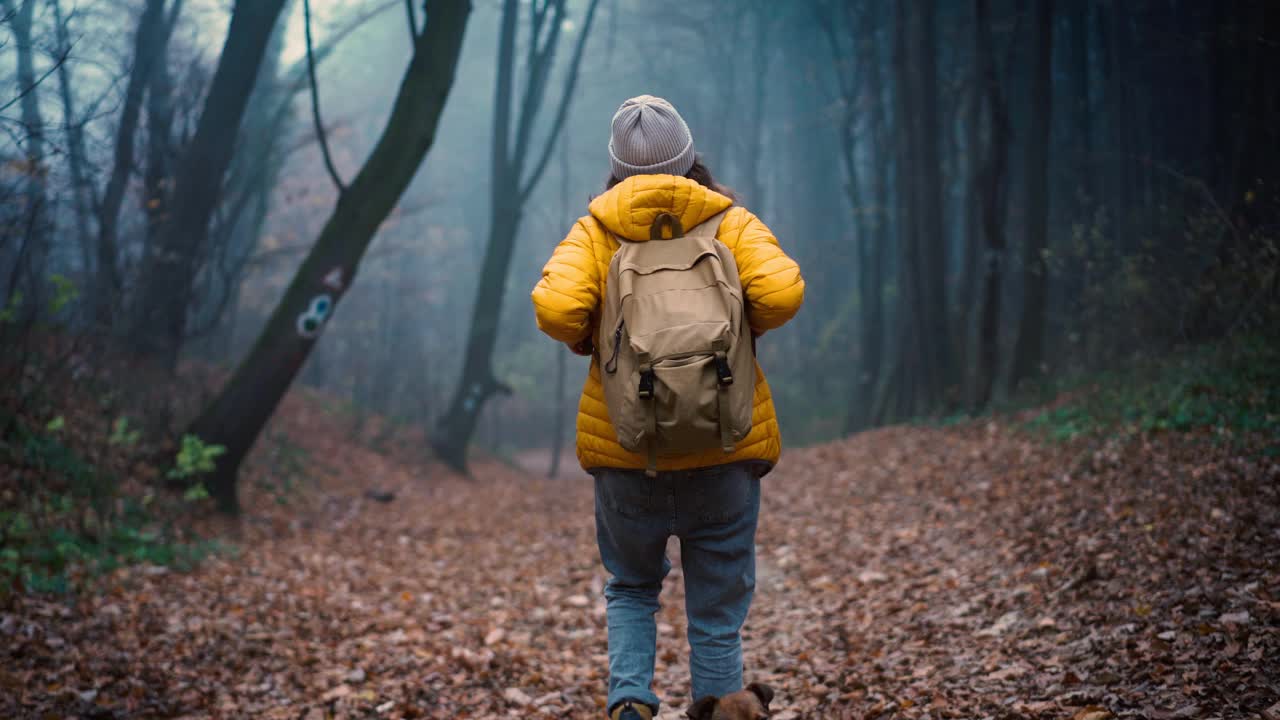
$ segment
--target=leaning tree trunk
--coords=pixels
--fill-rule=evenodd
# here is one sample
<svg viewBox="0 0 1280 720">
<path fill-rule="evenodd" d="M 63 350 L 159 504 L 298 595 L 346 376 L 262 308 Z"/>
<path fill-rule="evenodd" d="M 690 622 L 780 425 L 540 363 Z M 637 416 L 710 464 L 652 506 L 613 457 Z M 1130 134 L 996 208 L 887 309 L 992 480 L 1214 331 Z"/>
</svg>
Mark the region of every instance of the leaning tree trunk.
<svg viewBox="0 0 1280 720">
<path fill-rule="evenodd" d="M 154 355 L 163 369 L 173 370 L 184 335 L 194 282 L 209 231 L 210 220 L 219 200 L 225 172 L 234 153 L 236 136 L 270 38 L 285 0 L 237 0 L 223 50 L 193 137 L 184 152 L 175 173 L 170 211 L 159 220 L 154 245 L 144 262 L 134 335 L 139 348 Z"/>
<path fill-rule="evenodd" d="M 1028 188 L 1026 237 L 1023 261 L 1023 306 L 1014 355 L 1012 382 L 1014 386 L 1038 374 L 1041 366 L 1047 295 L 1048 271 L 1045 255 L 1048 227 L 1048 160 L 1052 96 L 1051 80 L 1053 0 L 1036 0 L 1033 4 L 1035 26 L 1037 30 L 1036 55 L 1032 69 L 1030 121 L 1027 142 L 1027 162 L 1025 180 Z"/>
<path fill-rule="evenodd" d="M 209 491 L 224 511 L 237 511 L 236 479 L 238 467 L 313 348 L 325 322 L 352 281 L 362 257 L 377 230 L 399 200 L 434 141 L 438 121 L 454 79 L 454 72 L 470 7 L 470 0 L 429 0 L 426 28 L 415 36 L 414 53 L 406 71 L 386 127 L 365 164 L 339 198 L 333 212 L 248 356 L 222 391 L 188 430 L 205 442 L 225 446 L 226 452 L 217 459 L 216 470 L 205 480 Z"/>
</svg>

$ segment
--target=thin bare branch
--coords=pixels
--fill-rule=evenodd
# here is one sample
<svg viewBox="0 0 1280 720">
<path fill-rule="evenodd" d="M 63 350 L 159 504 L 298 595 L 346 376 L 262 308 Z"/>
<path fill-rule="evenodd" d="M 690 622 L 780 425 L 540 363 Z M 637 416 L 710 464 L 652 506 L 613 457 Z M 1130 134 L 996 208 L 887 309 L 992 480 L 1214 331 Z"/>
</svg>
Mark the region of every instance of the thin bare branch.
<svg viewBox="0 0 1280 720">
<path fill-rule="evenodd" d="M 72 48 L 68 47 L 63 50 L 55 59 L 54 64 L 42 75 L 38 78 L 28 87 L 23 90 L 4 104 L 0 106 L 1 113 L 20 101 L 39 86 L 46 79 L 60 68 L 66 60 Z"/>
<path fill-rule="evenodd" d="M 564 91 L 543 150 L 528 179 L 520 192 L 521 203 L 527 200 L 546 168 L 557 138 L 563 128 L 580 72 L 580 68 L 586 42 L 599 1 L 591 0 L 581 29 L 570 65 Z"/>
<path fill-rule="evenodd" d="M 340 195 L 346 192 L 346 186 L 340 178 L 333 162 L 321 116 L 315 68 L 315 64 L 311 26 L 310 0 L 303 0 L 304 14 L 304 29 L 306 49 L 308 74 L 311 92 L 311 100 L 313 120 L 318 140 L 326 169 Z"/>
<path fill-rule="evenodd" d="M 180 19 L 184 0 L 173 0 L 166 22 L 166 34 L 171 35 L 177 23 Z"/>
<path fill-rule="evenodd" d="M 548 32 L 539 45 L 539 34 L 549 8 L 549 3 L 545 3 L 540 10 L 536 7 L 527 60 L 528 77 L 520 104 L 519 123 L 516 132 L 516 142 L 513 154 L 513 165 L 518 175 L 527 152 L 533 127 L 545 96 L 545 86 L 553 63 L 565 12 L 565 0 L 556 0 L 554 17 Z"/>
<path fill-rule="evenodd" d="M 408 25 L 411 37 L 411 41 L 416 43 L 419 35 L 418 25 L 415 11 L 413 5 L 413 0 L 405 0 L 405 9 L 406 9 Z"/>
</svg>

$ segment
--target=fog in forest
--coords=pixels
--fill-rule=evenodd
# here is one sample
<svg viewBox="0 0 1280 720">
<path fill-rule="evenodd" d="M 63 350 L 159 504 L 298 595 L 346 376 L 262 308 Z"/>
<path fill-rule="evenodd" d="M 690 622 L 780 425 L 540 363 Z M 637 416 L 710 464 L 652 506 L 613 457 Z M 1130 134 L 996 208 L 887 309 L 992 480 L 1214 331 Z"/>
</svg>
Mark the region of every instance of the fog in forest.
<svg viewBox="0 0 1280 720">
<path fill-rule="evenodd" d="M 1280 5 L 1273 0 L 0 0 L 0 717 L 587 717 L 605 710 L 607 589 L 592 518 L 659 501 L 647 494 L 606 501 L 579 466 L 664 481 L 720 472 L 763 490 L 734 497 L 734 509 L 701 497 L 717 524 L 764 496 L 741 551 L 747 676 L 777 689 L 774 717 L 1280 717 Z M 678 214 L 734 197 L 709 251 L 642 271 L 692 281 L 690 271 L 734 267 L 713 283 L 729 329 L 694 353 L 623 350 L 629 373 L 614 375 L 625 321 L 604 329 L 610 256 L 649 241 L 678 243 Z M 682 178 L 611 178 L 611 121 L 628 98 L 651 94 L 671 102 L 690 132 L 699 163 Z M 658 447 L 661 402 L 675 407 L 677 372 L 702 382 L 688 425 L 663 416 L 673 443 L 712 438 L 689 452 Z M 660 642 L 697 640 L 672 596 L 682 599 L 690 568 L 668 579 Z M 690 695 L 683 653 L 658 655 L 656 687 L 666 699 Z M 620 179 L 635 237 L 587 212 Z M 626 438 L 611 386 L 648 425 Z"/>
<path fill-rule="evenodd" d="M 432 437 L 500 456 L 572 444 L 572 421 L 586 363 L 537 332 L 527 297 L 552 249 L 605 185 L 610 118 L 622 99 L 647 92 L 670 100 L 689 123 L 700 158 L 772 231 L 803 271 L 808 295 L 796 320 L 758 343 L 789 443 L 810 444 L 890 421 L 978 412 L 1035 387 L 1176 345 L 1261 327 L 1274 305 L 1276 92 L 1267 68 L 1276 48 L 1246 34 L 1264 3 L 1064 2 L 669 2 L 663 1 L 473 2 L 449 91 L 425 156 L 404 189 L 351 186 L 384 132 L 414 48 L 432 24 L 419 7 L 393 2 L 269 2 L 244 15 L 245 48 L 227 41 L 228 3 L 8 0 L 4 5 L 4 240 L 0 262 L 7 317 L 6 360 L 32 327 L 95 338 L 166 375 L 183 363 L 240 371 L 259 337 L 286 332 L 309 336 L 300 370 L 257 382 L 313 388 L 354 416 L 420 428 L 424 454 Z M 332 243 L 368 246 L 345 261 L 299 269 L 334 210 L 341 188 L 349 204 L 391 205 L 370 240 L 338 226 Z M 333 309 L 281 306 L 289 282 L 307 272 L 328 280 Z M 161 410 L 163 426 L 191 422 L 195 407 Z M 275 308 L 297 320 L 266 327 Z M 238 415 L 233 403 L 214 426 Z M 436 122 L 421 112 L 406 122 Z"/>
</svg>

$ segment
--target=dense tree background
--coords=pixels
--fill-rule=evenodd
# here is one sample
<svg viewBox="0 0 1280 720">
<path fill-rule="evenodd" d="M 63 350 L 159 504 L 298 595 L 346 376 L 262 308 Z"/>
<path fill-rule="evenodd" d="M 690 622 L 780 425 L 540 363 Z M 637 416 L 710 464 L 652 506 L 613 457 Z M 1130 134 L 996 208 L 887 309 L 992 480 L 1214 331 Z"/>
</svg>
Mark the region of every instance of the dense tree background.
<svg viewBox="0 0 1280 720">
<path fill-rule="evenodd" d="M 477 2 L 431 155 L 378 229 L 356 278 L 345 268 L 343 301 L 300 371 L 300 382 L 348 405 L 358 429 L 366 416 L 421 429 L 422 453 L 437 451 L 461 468 L 468 448 L 506 455 L 549 446 L 565 433 L 583 366 L 536 333 L 525 296 L 547 255 L 605 180 L 608 119 L 622 98 L 645 91 L 670 98 L 688 119 L 705 162 L 768 224 L 805 270 L 811 292 L 799 319 L 759 344 L 790 443 L 813 443 L 851 430 L 913 418 L 973 413 L 1142 353 L 1274 327 L 1277 298 L 1277 11 L 1268 1 L 971 0 L 901 3 L 880 0 L 702 3 L 657 0 Z M 6 361 L 51 332 L 165 375 L 180 366 L 233 368 L 246 358 L 342 191 L 332 180 L 354 177 L 386 122 L 424 8 L 393 2 L 236 3 L 233 15 L 219 2 L 5 0 L 3 62 L 0 284 Z M 184 402 L 141 400 L 150 381 L 121 379 L 138 416 L 160 430 L 186 428 L 218 382 Z M 666 50 L 635 58 L 635 37 L 659 37 Z M 304 14 L 310 8 L 313 54 L 308 74 Z"/>
<path fill-rule="evenodd" d="M 528 296 L 552 250 L 605 185 L 610 117 L 624 99 L 644 92 L 669 98 L 688 121 L 703 160 L 774 232 L 807 279 L 803 312 L 758 343 L 788 449 L 763 486 L 755 602 L 745 635 L 748 678 L 776 686 L 772 717 L 1280 718 L 1280 159 L 1280 2 L 1260 0 L 0 0 L 0 717 L 557 718 L 601 715 L 607 683 L 605 598 L 591 515 L 593 487 L 572 465 L 573 419 L 587 362 L 537 332 Z M 664 586 L 656 683 L 670 720 L 690 701 L 679 571 Z"/>
</svg>

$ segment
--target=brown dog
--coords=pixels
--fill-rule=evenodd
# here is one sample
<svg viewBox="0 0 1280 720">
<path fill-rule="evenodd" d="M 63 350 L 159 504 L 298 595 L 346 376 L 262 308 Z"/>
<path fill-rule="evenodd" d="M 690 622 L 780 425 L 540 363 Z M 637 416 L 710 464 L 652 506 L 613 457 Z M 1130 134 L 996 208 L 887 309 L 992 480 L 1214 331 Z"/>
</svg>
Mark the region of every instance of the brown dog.
<svg viewBox="0 0 1280 720">
<path fill-rule="evenodd" d="M 751 683 L 743 690 L 722 697 L 708 696 L 699 699 L 687 710 L 686 715 L 690 720 L 764 720 L 770 717 L 769 704 L 774 696 L 773 688 L 761 683 Z"/>
</svg>

